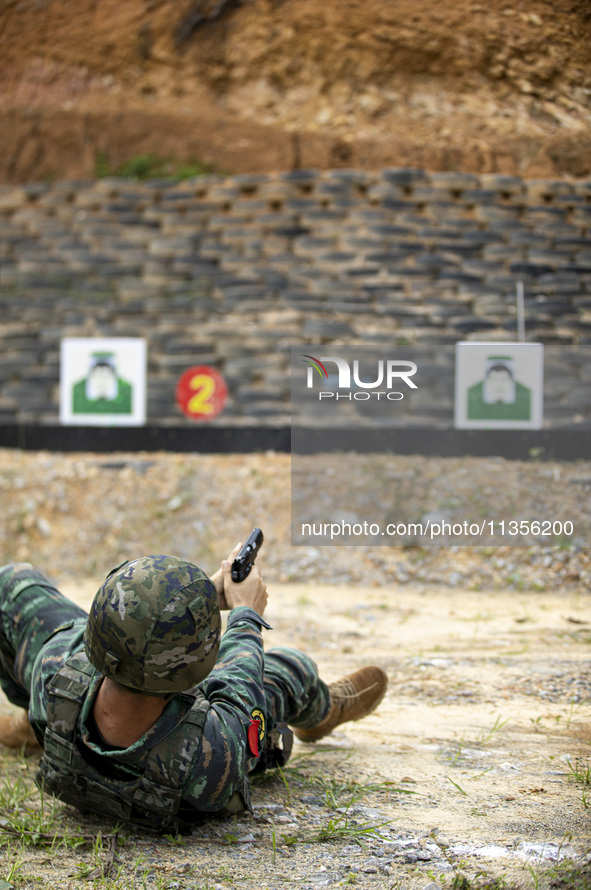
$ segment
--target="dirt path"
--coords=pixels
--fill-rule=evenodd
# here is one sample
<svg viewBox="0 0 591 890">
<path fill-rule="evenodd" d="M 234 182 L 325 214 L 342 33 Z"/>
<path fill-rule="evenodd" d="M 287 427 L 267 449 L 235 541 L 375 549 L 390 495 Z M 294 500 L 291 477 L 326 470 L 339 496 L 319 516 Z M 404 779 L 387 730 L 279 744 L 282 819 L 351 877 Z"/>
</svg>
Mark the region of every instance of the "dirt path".
<svg viewBox="0 0 591 890">
<path fill-rule="evenodd" d="M 480 868 L 519 877 L 528 861 L 535 867 L 561 856 L 582 855 L 591 848 L 591 834 L 583 787 L 572 774 L 589 765 L 591 734 L 589 707 L 589 655 L 591 611 L 587 598 L 499 592 L 487 595 L 440 589 L 377 590 L 372 589 L 289 587 L 276 590 L 269 614 L 283 642 L 291 639 L 317 657 L 323 675 L 332 679 L 368 660 L 381 664 L 388 670 L 391 685 L 386 699 L 376 714 L 337 733 L 331 741 L 355 747 L 351 767 L 359 781 L 390 781 L 414 795 L 384 794 L 374 806 L 392 821 L 396 838 L 408 832 L 408 843 L 393 860 L 393 875 L 404 875 L 403 886 L 424 887 L 425 872 L 441 873 L 446 851 L 454 863 L 464 858 L 468 875 Z M 432 858 L 412 861 L 420 850 Z M 434 831 L 439 848 L 427 839 Z"/>
</svg>

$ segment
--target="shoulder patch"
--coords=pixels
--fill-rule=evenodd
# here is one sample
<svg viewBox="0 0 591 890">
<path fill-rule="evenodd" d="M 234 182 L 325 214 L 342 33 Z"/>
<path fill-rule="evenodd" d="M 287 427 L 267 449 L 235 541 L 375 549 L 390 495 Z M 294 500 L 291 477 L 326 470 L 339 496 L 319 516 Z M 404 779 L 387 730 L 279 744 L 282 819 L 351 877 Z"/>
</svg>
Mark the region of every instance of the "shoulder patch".
<svg viewBox="0 0 591 890">
<path fill-rule="evenodd" d="M 250 722 L 247 732 L 249 750 L 253 756 L 258 757 L 260 752 L 259 745 L 263 742 L 265 735 L 265 716 L 263 712 L 260 708 L 256 708 L 251 711 Z"/>
</svg>

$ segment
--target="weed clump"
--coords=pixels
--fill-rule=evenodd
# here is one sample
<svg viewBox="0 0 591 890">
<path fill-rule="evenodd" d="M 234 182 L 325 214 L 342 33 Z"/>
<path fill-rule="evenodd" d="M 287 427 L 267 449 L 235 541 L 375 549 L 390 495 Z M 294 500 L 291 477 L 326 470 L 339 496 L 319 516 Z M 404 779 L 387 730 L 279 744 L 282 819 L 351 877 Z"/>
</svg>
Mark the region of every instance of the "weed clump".
<svg viewBox="0 0 591 890">
<path fill-rule="evenodd" d="M 133 157 L 115 167 L 112 166 L 106 152 L 97 152 L 95 160 L 95 178 L 104 178 L 112 176 L 132 179 L 142 181 L 163 177 L 181 181 L 215 172 L 214 165 L 196 160 L 189 160 L 181 161 L 168 158 L 161 158 L 151 153 L 141 154 Z"/>
</svg>

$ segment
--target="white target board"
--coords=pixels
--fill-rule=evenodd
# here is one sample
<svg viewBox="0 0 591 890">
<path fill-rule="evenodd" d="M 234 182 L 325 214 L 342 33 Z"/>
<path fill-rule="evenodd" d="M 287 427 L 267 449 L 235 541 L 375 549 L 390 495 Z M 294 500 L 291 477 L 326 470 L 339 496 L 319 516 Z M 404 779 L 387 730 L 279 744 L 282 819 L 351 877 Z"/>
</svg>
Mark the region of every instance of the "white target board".
<svg viewBox="0 0 591 890">
<path fill-rule="evenodd" d="M 64 338 L 61 343 L 60 388 L 60 420 L 63 425 L 98 426 L 140 426 L 145 424 L 146 406 L 146 341 L 140 338 Z"/>
<path fill-rule="evenodd" d="M 466 429 L 541 429 L 543 421 L 543 343 L 470 342 L 458 342 L 456 346 L 455 387 L 455 427 Z"/>
</svg>

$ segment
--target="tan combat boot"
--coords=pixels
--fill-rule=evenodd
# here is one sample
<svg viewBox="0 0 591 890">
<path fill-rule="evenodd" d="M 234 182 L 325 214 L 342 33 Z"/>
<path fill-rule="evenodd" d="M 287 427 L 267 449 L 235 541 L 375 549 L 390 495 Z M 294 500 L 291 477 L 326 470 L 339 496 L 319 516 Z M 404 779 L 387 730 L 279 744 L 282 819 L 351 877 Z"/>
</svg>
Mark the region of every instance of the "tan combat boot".
<svg viewBox="0 0 591 890">
<path fill-rule="evenodd" d="M 387 676 L 384 670 L 377 666 L 366 666 L 336 682 L 328 684 L 330 695 L 330 708 L 325 718 L 316 726 L 309 728 L 303 728 L 293 727 L 294 733 L 300 741 L 312 742 L 316 741 L 332 732 L 335 727 L 347 721 L 359 720 L 373 711 L 383 698 L 387 688 Z"/>
<path fill-rule="evenodd" d="M 42 749 L 38 742 L 28 718 L 28 712 L 24 709 L 13 714 L 0 716 L 0 742 L 8 747 L 19 748 L 24 747 L 25 755 L 38 754 Z"/>
</svg>

